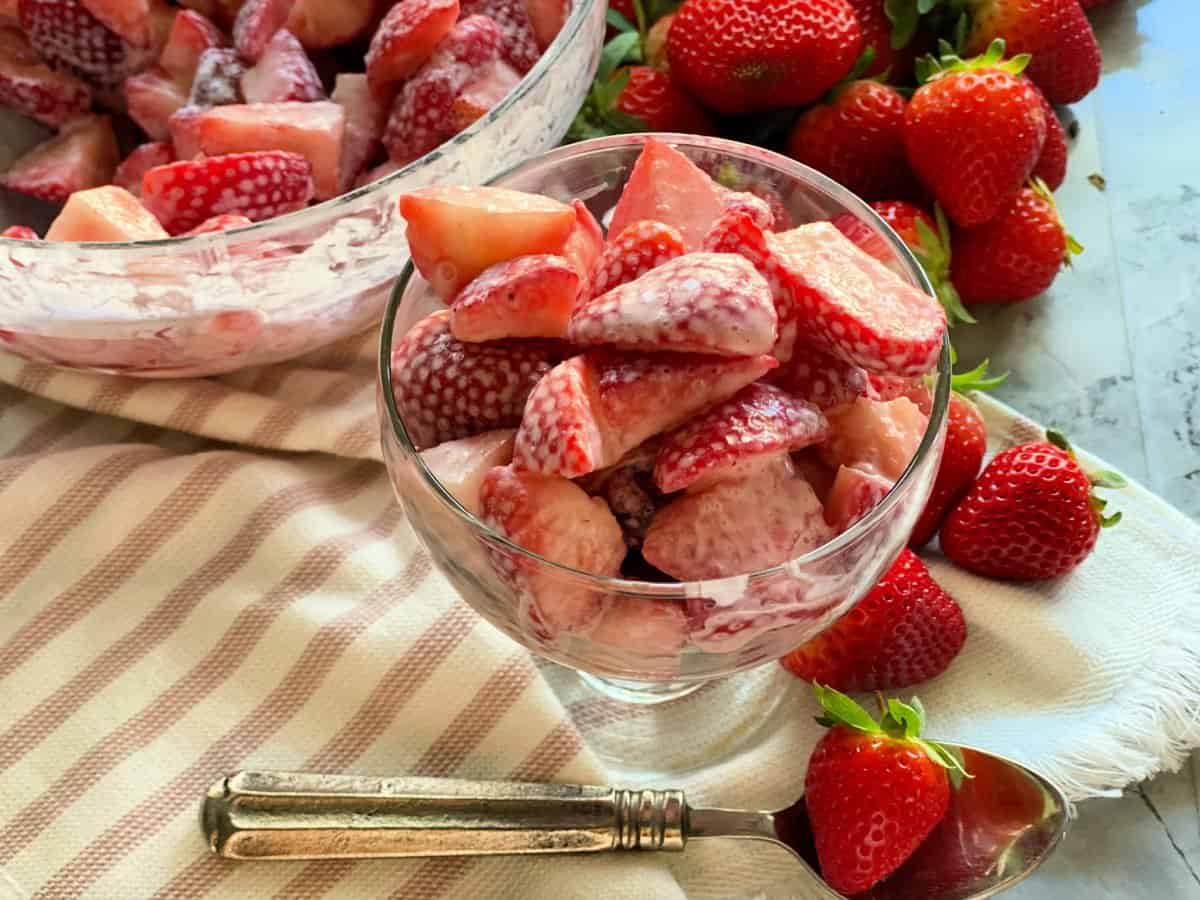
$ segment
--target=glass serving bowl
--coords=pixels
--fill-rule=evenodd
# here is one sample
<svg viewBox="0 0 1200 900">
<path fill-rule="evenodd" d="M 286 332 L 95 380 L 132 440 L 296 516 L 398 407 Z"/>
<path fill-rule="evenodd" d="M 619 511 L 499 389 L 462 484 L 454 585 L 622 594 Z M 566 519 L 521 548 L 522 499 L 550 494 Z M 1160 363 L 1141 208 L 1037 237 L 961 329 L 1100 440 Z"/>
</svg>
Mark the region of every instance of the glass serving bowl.
<svg viewBox="0 0 1200 900">
<path fill-rule="evenodd" d="M 562 139 L 594 76 L 605 31 L 603 0 L 576 0 L 570 16 L 542 57 L 509 95 L 471 127 L 419 159 L 376 182 L 292 214 L 228 232 L 147 242 L 107 243 L 26 242 L 0 238 L 0 347 L 59 366 L 157 378 L 212 375 L 291 358 L 377 323 L 390 287 L 408 260 L 403 221 L 396 213 L 396 199 L 409 189 L 437 183 L 481 183 L 494 174 L 553 147 Z M 0 155 L 13 154 L 39 138 L 31 131 L 21 138 L 11 119 L 0 122 Z M 0 197 L 0 218 L 35 213 L 36 206 Z"/>
<path fill-rule="evenodd" d="M 435 478 L 415 448 L 390 391 L 393 345 L 422 317 L 444 306 L 409 264 L 395 286 L 384 319 L 380 350 L 379 404 L 384 455 L 394 488 L 409 520 L 437 564 L 469 604 L 498 629 L 536 653 L 579 671 L 602 691 L 625 700 L 649 702 L 681 696 L 706 682 L 774 660 L 820 633 L 854 606 L 898 555 L 928 497 L 939 462 L 944 438 L 951 369 L 948 342 L 940 357 L 929 424 L 915 456 L 892 490 L 870 514 L 828 544 L 779 566 L 751 574 L 701 582 L 664 584 L 602 577 L 561 566 L 511 543 L 466 510 Z M 687 135 L 659 135 L 707 170 L 740 188 L 760 184 L 778 192 L 796 224 L 853 216 L 871 228 L 891 250 L 891 268 L 929 294 L 933 294 L 921 268 L 898 237 L 866 204 L 818 172 L 772 152 L 728 141 Z M 640 152 L 645 134 L 594 140 L 557 149 L 498 176 L 491 183 L 569 201 L 580 197 L 601 222 L 610 213 Z M 600 598 L 607 610 L 590 633 L 550 635 L 528 616 L 531 595 Z"/>
</svg>

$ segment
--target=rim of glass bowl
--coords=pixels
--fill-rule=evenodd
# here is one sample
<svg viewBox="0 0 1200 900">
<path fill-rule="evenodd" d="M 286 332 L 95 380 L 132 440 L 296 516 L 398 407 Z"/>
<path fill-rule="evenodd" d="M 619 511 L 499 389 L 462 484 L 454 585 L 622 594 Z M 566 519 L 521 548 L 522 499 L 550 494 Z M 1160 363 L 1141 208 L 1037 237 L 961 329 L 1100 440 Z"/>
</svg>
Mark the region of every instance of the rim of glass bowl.
<svg viewBox="0 0 1200 900">
<path fill-rule="evenodd" d="M 202 246 L 206 243 L 251 235 L 255 240 L 273 237 L 274 232 L 304 226 L 306 218 L 317 218 L 324 213 L 378 191 L 385 191 L 399 181 L 433 161 L 470 141 L 494 123 L 540 82 L 567 47 L 578 35 L 595 5 L 606 0 L 575 0 L 571 12 L 559 33 L 530 70 L 500 102 L 469 127 L 422 156 L 380 179 L 306 208 L 238 228 L 192 236 L 183 235 L 147 241 L 95 242 L 28 241 L 12 238 L 0 238 L 0 246 L 17 245 L 24 251 L 48 254 L 63 252 L 63 248 L 85 248 L 89 250 L 139 251 L 154 252 L 162 249 L 183 246 Z"/>
<path fill-rule="evenodd" d="M 781 564 L 751 573 L 699 581 L 663 583 L 625 579 L 586 572 L 549 560 L 507 539 L 468 511 L 436 478 L 411 440 L 397 409 L 391 383 L 391 359 L 396 316 L 415 268 L 410 260 L 392 288 L 382 325 L 379 349 L 379 383 L 392 432 L 404 451 L 415 459 L 423 480 L 436 497 L 476 533 L 513 553 L 556 571 L 556 576 L 626 595 L 659 599 L 684 600 L 701 592 L 768 579 L 778 573 L 797 568 L 836 554 L 875 526 L 898 501 L 916 468 L 933 448 L 948 410 L 952 367 L 948 335 L 943 341 L 928 426 L 912 459 L 890 491 L 870 513 L 830 542 Z M 876 225 L 922 289 L 931 297 L 936 296 L 926 274 L 902 240 L 870 206 L 834 181 L 815 170 L 779 154 L 761 148 L 722 139 L 672 133 L 607 136 L 557 148 L 496 175 L 487 184 L 495 184 L 524 169 L 638 144 L 652 136 L 673 144 L 691 144 L 773 166 L 789 176 L 826 192 L 836 201 Z"/>
</svg>

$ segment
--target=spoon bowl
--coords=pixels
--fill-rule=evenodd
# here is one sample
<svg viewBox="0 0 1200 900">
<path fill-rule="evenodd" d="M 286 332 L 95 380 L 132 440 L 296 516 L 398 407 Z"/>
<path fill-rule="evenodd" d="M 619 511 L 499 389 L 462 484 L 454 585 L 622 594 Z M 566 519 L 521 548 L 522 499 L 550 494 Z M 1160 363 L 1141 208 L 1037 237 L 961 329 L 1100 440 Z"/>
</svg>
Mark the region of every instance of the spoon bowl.
<svg viewBox="0 0 1200 900">
<path fill-rule="evenodd" d="M 821 878 L 804 797 L 775 812 L 689 807 L 681 790 L 624 790 L 595 786 L 334 775 L 282 772 L 240 772 L 221 779 L 207 793 L 202 810 L 202 828 L 211 850 L 219 856 L 243 860 L 362 858 L 594 852 L 612 850 L 683 850 L 691 839 L 736 838 L 770 841 L 791 851 L 804 867 L 798 874 L 811 892 L 831 898 L 840 897 Z M 901 868 L 862 896 L 874 900 L 968 900 L 993 896 L 1031 874 L 1053 851 L 1066 832 L 1070 818 L 1069 804 L 1060 789 L 1041 775 L 1011 760 L 977 749 L 940 742 L 961 754 L 970 777 L 953 791 L 947 815 Z"/>
</svg>

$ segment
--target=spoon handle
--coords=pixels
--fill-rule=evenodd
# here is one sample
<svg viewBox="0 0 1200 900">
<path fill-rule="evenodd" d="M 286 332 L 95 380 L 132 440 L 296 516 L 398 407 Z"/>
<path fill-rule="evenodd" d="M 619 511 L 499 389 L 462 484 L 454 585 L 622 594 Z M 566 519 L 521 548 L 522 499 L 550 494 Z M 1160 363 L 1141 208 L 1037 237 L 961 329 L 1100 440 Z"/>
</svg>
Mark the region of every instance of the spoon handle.
<svg viewBox="0 0 1200 900">
<path fill-rule="evenodd" d="M 621 790 L 598 786 L 520 783 L 408 777 L 392 778 L 261 771 L 236 773 L 221 779 L 207 792 L 202 813 L 202 825 L 211 850 L 222 857 L 242 859 L 295 859 L 405 857 L 595 852 L 619 849 L 682 850 L 686 840 L 688 810 L 681 790 Z"/>
</svg>

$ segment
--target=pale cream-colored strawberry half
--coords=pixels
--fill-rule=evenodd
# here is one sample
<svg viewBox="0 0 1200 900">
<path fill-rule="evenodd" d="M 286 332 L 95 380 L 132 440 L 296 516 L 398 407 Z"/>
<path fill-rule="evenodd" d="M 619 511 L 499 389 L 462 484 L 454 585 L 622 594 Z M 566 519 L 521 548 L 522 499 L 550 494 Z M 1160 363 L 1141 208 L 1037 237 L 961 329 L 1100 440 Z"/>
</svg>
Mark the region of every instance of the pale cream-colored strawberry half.
<svg viewBox="0 0 1200 900">
<path fill-rule="evenodd" d="M 117 242 L 162 239 L 169 236 L 157 220 L 134 195 L 114 184 L 72 193 L 44 237 L 50 241 L 84 241 Z"/>
</svg>

